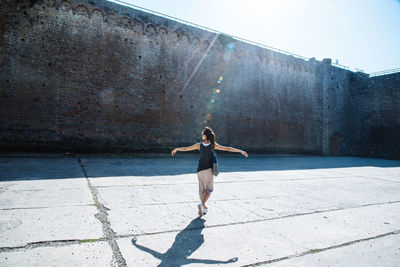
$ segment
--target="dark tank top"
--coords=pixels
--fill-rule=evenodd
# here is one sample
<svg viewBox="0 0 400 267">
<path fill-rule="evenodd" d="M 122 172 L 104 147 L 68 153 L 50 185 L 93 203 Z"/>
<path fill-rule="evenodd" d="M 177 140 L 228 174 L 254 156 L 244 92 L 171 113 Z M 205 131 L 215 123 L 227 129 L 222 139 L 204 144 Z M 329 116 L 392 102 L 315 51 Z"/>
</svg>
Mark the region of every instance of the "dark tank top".
<svg viewBox="0 0 400 267">
<path fill-rule="evenodd" d="M 200 145 L 200 156 L 197 172 L 208 169 L 213 167 L 213 156 L 212 145 L 210 144 L 206 146 L 201 142 Z"/>
</svg>

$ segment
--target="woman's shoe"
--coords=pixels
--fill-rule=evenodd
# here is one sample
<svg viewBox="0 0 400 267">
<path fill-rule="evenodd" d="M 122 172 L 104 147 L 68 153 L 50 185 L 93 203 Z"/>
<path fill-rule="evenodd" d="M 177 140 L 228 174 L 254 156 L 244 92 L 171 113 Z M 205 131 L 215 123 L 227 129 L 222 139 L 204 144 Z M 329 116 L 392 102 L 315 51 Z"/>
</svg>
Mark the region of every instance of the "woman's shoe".
<svg viewBox="0 0 400 267">
<path fill-rule="evenodd" d="M 203 215 L 207 214 L 208 210 L 207 208 L 203 208 Z"/>
<path fill-rule="evenodd" d="M 207 207 L 206 209 L 202 203 L 200 204 L 202 215 L 203 215 L 207 214 L 208 210 Z"/>
</svg>

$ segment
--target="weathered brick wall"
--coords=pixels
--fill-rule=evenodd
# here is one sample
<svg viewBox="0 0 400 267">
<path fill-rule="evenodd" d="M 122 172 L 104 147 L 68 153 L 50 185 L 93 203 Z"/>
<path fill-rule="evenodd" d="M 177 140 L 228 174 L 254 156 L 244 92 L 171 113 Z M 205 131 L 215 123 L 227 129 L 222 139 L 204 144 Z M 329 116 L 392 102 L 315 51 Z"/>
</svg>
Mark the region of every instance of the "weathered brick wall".
<svg viewBox="0 0 400 267">
<path fill-rule="evenodd" d="M 307 61 L 278 53 L 160 17 L 104 1 L 60 1 L 52 0 L 32 1 L 7 1 L 0 8 L 1 41 L 0 92 L 0 143 L 2 150 L 71 151 L 166 151 L 176 146 L 188 145 L 198 141 L 203 127 L 209 125 L 215 129 L 219 143 L 240 147 L 252 151 L 324 154 L 357 154 L 356 144 L 353 152 L 346 111 L 356 106 L 346 98 L 351 94 L 351 72 L 333 67 L 329 62 Z"/>
<path fill-rule="evenodd" d="M 355 122 L 353 127 L 358 136 L 353 142 L 357 147 L 357 152 L 362 155 L 377 157 L 384 157 L 400 159 L 400 73 L 396 73 L 387 75 L 369 78 L 365 78 L 358 82 L 353 88 L 354 90 L 353 97 L 355 105 L 355 109 L 353 121 Z"/>
<path fill-rule="evenodd" d="M 348 96 L 349 86 L 349 82 L 352 72 L 331 66 L 331 59 L 324 59 L 321 67 L 317 70 L 319 85 L 318 83 L 318 88 L 320 88 L 322 96 L 321 102 L 322 138 L 322 152 L 326 155 L 340 155 L 347 154 L 348 149 L 345 144 L 348 140 L 348 136 L 346 130 L 346 118 L 350 114 L 346 112 L 345 107 L 350 104 L 346 101 Z"/>
</svg>

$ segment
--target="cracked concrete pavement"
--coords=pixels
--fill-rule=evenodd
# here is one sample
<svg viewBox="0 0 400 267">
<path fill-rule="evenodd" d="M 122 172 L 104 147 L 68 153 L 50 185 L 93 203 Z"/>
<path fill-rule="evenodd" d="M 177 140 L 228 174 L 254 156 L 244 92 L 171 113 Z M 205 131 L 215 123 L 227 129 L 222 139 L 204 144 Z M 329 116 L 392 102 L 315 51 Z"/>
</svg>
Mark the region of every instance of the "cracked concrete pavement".
<svg viewBox="0 0 400 267">
<path fill-rule="evenodd" d="M 351 157 L 284 156 L 252 155 L 248 158 L 221 154 L 219 161 L 221 174 L 215 178 L 215 191 L 209 201 L 209 213 L 201 218 L 197 218 L 198 188 L 196 171 L 198 156 L 178 154 L 174 157 L 166 155 L 151 157 L 96 157 L 83 155 L 72 157 L 53 156 L 49 157 L 0 157 L 0 266 L 7 266 L 180 266 L 184 265 L 261 266 L 400 266 L 400 161 Z"/>
</svg>

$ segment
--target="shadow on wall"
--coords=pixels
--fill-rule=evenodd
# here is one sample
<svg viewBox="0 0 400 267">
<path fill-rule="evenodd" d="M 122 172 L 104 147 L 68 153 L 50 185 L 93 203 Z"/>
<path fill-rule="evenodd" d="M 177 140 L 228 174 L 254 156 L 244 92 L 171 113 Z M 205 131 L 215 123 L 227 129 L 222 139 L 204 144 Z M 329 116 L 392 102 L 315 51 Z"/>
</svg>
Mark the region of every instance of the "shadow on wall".
<svg viewBox="0 0 400 267">
<path fill-rule="evenodd" d="M 164 253 L 161 253 L 144 246 L 137 244 L 136 238 L 132 238 L 132 244 L 137 248 L 152 255 L 154 257 L 162 261 L 158 266 L 180 266 L 190 264 L 225 264 L 237 262 L 238 258 L 232 258 L 226 261 L 206 259 L 188 259 L 188 257 L 194 253 L 197 249 L 201 247 L 204 242 L 204 237 L 202 233 L 201 233 L 204 228 L 204 220 L 199 217 L 190 222 L 183 230 L 176 235 L 175 240 L 171 247 Z"/>
<path fill-rule="evenodd" d="M 89 178 L 103 177 L 132 176 L 155 176 L 170 175 L 195 174 L 197 169 L 198 157 L 183 157 L 183 155 L 176 155 L 175 157 L 161 158 L 84 158 L 80 159 L 76 158 L 0 158 L 0 181 L 23 180 L 57 179 L 70 178 L 85 178 L 87 174 Z M 358 167 L 369 166 L 380 167 L 400 167 L 400 161 L 367 158 L 347 157 L 286 157 L 282 158 L 270 157 L 254 157 L 250 154 L 250 158 L 238 157 L 219 157 L 219 164 L 220 172 L 239 172 L 295 170 Z"/>
</svg>

